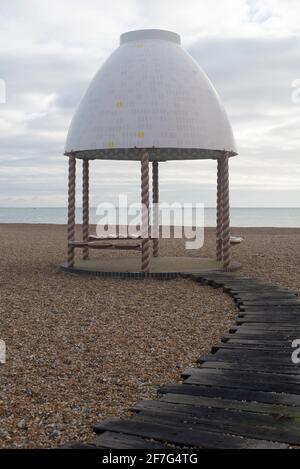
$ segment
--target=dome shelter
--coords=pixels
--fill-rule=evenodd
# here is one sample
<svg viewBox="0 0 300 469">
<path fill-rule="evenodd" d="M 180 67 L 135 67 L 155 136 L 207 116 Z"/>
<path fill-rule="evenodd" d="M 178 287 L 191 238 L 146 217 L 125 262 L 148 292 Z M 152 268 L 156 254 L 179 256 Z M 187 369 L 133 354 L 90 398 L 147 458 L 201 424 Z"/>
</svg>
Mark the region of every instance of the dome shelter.
<svg viewBox="0 0 300 469">
<path fill-rule="evenodd" d="M 231 247 L 229 207 L 229 158 L 238 155 L 230 123 L 219 97 L 211 83 L 197 63 L 181 46 L 180 36 L 173 32 L 161 30 L 139 30 L 121 34 L 120 45 L 107 60 L 93 79 L 74 116 L 68 133 L 65 152 L 69 159 L 68 250 L 68 262 L 61 267 L 65 270 L 80 271 L 102 274 L 141 274 L 146 276 L 212 269 L 231 270 L 236 267 L 231 261 Z M 213 159 L 217 161 L 218 178 L 217 211 L 217 251 L 216 260 L 188 258 L 159 258 L 159 240 L 156 236 L 151 239 L 148 214 L 142 213 L 142 235 L 137 245 L 107 244 L 111 240 L 89 235 L 89 161 L 98 159 L 141 161 L 141 189 L 143 206 L 149 208 L 149 168 L 152 163 L 153 191 L 152 203 L 159 204 L 159 163 L 174 160 Z M 75 182 L 76 162 L 79 158 L 83 162 L 83 208 L 82 241 L 75 241 Z M 134 249 L 142 251 L 141 260 L 137 258 L 89 259 L 89 249 L 111 249 Z M 82 249 L 82 261 L 75 261 L 76 248 Z M 158 229 L 158 216 L 154 215 L 154 231 Z M 151 242 L 153 253 L 151 257 Z"/>
</svg>

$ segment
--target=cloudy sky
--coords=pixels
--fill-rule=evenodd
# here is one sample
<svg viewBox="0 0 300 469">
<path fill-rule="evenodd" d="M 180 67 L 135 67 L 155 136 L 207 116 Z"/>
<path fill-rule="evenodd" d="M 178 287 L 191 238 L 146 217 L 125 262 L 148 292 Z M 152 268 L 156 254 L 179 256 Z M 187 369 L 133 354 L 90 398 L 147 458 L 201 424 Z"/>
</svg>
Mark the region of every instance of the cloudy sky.
<svg viewBox="0 0 300 469">
<path fill-rule="evenodd" d="M 129 0 L 0 0 L 0 79 L 6 81 L 6 104 L 0 104 L 0 206 L 66 206 L 67 160 L 63 155 L 66 133 L 75 108 L 93 75 L 118 44 L 120 33 L 133 29 L 156 28 L 173 30 L 181 34 L 183 44 L 206 72 L 220 94 L 229 115 L 241 155 L 231 160 L 231 204 L 236 207 L 247 206 L 300 206 L 300 91 L 300 7 L 300 0 Z M 166 163 L 161 170 L 161 190 L 163 201 L 203 201 L 207 206 L 215 206 L 215 162 L 199 162 Z M 139 166 L 135 163 L 100 162 L 91 164 L 91 186 L 92 204 L 114 200 L 120 191 L 134 201 L 139 194 Z"/>
</svg>

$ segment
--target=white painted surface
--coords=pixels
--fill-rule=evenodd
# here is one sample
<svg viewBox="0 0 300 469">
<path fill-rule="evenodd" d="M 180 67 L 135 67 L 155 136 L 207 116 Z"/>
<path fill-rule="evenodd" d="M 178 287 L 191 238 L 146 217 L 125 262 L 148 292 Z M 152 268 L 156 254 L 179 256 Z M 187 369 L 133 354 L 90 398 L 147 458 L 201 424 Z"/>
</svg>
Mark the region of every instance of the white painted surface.
<svg viewBox="0 0 300 469">
<path fill-rule="evenodd" d="M 97 156 L 101 158 L 101 150 L 141 148 L 152 148 L 213 150 L 237 152 L 230 124 L 219 97 L 206 75 L 195 61 L 180 45 L 180 37 L 174 33 L 156 30 L 137 31 L 121 35 L 121 45 L 108 59 L 100 69 L 92 81 L 75 114 L 69 130 L 66 146 L 66 153 L 93 150 L 100 150 Z M 207 157 L 204 152 L 198 151 L 197 158 Z M 121 152 L 112 151 L 115 155 Z"/>
</svg>

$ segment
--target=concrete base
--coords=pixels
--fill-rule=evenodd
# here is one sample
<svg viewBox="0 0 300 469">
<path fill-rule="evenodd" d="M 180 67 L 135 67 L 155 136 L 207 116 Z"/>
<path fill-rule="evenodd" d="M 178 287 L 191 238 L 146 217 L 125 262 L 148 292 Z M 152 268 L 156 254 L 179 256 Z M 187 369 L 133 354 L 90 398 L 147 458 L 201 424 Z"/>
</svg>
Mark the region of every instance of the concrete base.
<svg viewBox="0 0 300 469">
<path fill-rule="evenodd" d="M 209 258 L 175 257 L 164 257 L 152 258 L 150 264 L 150 272 L 146 274 L 141 271 L 141 257 L 127 257 L 122 257 L 98 258 L 86 260 L 76 260 L 74 267 L 70 268 L 65 264 L 61 265 L 61 270 L 76 273 L 111 277 L 130 278 L 174 278 L 183 275 L 200 273 L 205 272 L 222 271 L 223 267 L 221 263 Z M 237 270 L 241 267 L 239 263 L 234 262 L 231 267 L 231 271 Z"/>
</svg>

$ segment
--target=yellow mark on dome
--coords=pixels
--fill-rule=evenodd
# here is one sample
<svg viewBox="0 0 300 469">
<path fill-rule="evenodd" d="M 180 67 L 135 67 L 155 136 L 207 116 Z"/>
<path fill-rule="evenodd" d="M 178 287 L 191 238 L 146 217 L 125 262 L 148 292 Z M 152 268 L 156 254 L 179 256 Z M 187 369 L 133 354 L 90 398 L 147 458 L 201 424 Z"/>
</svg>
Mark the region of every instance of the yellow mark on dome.
<svg viewBox="0 0 300 469">
<path fill-rule="evenodd" d="M 144 131 L 138 131 L 136 134 L 137 137 L 140 138 L 144 138 Z"/>
<path fill-rule="evenodd" d="M 144 44 L 143 43 L 139 43 L 135 46 L 138 48 L 143 48 L 144 46 Z"/>
<path fill-rule="evenodd" d="M 117 101 L 116 102 L 116 107 L 119 108 L 119 109 L 124 107 L 124 105 L 123 101 L 119 100 Z"/>
<path fill-rule="evenodd" d="M 108 141 L 108 144 L 107 145 L 109 149 L 111 149 L 115 148 L 115 142 L 113 141 Z"/>
</svg>

